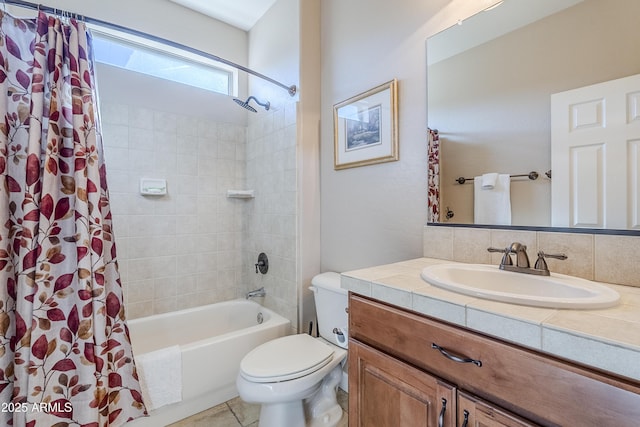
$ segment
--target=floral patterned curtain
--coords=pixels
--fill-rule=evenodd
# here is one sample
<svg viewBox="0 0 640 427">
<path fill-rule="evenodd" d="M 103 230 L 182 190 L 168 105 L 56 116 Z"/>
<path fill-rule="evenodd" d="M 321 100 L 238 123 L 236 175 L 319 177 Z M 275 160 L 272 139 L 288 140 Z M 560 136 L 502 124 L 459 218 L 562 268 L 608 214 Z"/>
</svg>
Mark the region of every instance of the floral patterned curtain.
<svg viewBox="0 0 640 427">
<path fill-rule="evenodd" d="M 17 19 L 0 11 L 0 87 L 4 95 L 0 99 L 0 167 L 0 405 L 0 425 L 36 427 L 89 426 L 117 426 L 145 414 L 124 314 L 101 143 L 90 36 L 84 25 L 71 19 L 68 23 L 40 12 L 37 19 Z"/>
<path fill-rule="evenodd" d="M 428 129 L 428 215 L 427 222 L 440 222 L 440 150 L 439 135 L 437 130 Z"/>
</svg>

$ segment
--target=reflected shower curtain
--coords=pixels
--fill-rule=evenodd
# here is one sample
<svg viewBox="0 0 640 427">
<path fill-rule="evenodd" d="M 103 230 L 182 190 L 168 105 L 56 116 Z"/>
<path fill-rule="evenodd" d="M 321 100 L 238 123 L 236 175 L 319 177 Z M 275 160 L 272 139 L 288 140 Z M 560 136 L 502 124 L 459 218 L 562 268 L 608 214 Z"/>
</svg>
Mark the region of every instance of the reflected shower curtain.
<svg viewBox="0 0 640 427">
<path fill-rule="evenodd" d="M 90 36 L 82 23 L 71 20 L 66 23 L 40 12 L 37 19 L 17 19 L 0 11 L 2 17 L 0 40 L 0 87 L 4 96 L 0 97 L 0 135 L 0 405 L 0 425 L 37 427 L 88 426 L 117 426 L 145 414 L 124 315 L 121 284 L 117 267 L 99 126 Z"/>
<path fill-rule="evenodd" d="M 427 222 L 433 223 L 440 221 L 440 155 L 439 135 L 437 130 L 428 129 L 428 213 Z"/>
</svg>

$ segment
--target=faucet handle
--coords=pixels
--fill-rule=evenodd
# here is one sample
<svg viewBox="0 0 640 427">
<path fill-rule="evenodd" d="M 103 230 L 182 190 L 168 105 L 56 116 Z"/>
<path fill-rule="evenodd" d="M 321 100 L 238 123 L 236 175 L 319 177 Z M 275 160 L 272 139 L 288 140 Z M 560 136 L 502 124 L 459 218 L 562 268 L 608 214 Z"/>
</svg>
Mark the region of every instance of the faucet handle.
<svg viewBox="0 0 640 427">
<path fill-rule="evenodd" d="M 257 275 L 260 271 L 260 273 L 265 274 L 268 272 L 269 264 L 267 256 L 265 253 L 260 253 L 258 257 L 258 261 L 255 265 L 255 272 Z"/>
<path fill-rule="evenodd" d="M 487 247 L 487 251 L 493 253 L 506 253 L 510 252 L 510 248 L 501 249 L 493 247 L 489 247 L 488 249 Z"/>
<path fill-rule="evenodd" d="M 564 254 L 547 254 L 542 251 L 538 251 L 538 258 L 536 261 L 534 268 L 538 270 L 549 271 L 545 258 L 552 258 L 562 260 L 566 260 L 568 257 Z"/>
<path fill-rule="evenodd" d="M 500 249 L 498 248 L 491 247 L 487 248 L 488 253 L 489 252 L 496 253 L 502 253 L 504 254 L 501 260 L 500 265 L 501 267 L 505 265 L 513 265 L 513 262 L 510 255 L 511 249 L 511 248 Z"/>
<path fill-rule="evenodd" d="M 544 253 L 543 251 L 539 251 L 538 254 L 538 256 L 557 259 L 561 260 L 565 260 L 569 257 L 568 256 L 562 253 L 558 254 L 552 254 Z"/>
</svg>

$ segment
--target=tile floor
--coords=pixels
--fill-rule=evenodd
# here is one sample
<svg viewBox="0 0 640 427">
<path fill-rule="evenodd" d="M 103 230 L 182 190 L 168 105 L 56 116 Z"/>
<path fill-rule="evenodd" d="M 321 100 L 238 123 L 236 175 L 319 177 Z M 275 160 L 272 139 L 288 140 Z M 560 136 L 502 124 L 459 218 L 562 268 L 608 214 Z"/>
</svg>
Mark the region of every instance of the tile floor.
<svg viewBox="0 0 640 427">
<path fill-rule="evenodd" d="M 239 398 L 234 399 L 180 421 L 167 427 L 257 427 L 258 425 L 260 406 L 246 403 Z M 348 418 L 347 414 L 348 406 L 348 395 L 340 389 L 338 389 L 338 401 L 343 409 L 343 416 L 337 427 L 348 427 Z"/>
</svg>

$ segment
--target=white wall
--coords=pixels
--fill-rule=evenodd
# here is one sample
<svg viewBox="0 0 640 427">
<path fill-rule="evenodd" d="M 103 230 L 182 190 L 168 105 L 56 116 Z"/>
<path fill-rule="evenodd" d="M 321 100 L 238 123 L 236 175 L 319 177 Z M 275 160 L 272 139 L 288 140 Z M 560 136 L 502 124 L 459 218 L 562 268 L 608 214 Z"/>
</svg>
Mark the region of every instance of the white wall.
<svg viewBox="0 0 640 427">
<path fill-rule="evenodd" d="M 248 61 L 249 67 L 278 81 L 287 86 L 294 85 L 299 85 L 300 77 L 300 11 L 299 0 L 278 0 L 255 25 L 248 33 Z M 249 80 L 249 94 L 269 100 L 275 109 L 293 100 L 297 100 L 298 96 L 292 97 L 282 88 L 264 80 L 251 76 Z"/>
<path fill-rule="evenodd" d="M 464 17 L 487 2 L 433 0 L 420 2 L 409 0 L 388 1 L 382 0 L 322 0 L 322 92 L 321 159 L 322 270 L 342 271 L 417 257 L 422 255 L 422 239 L 420 231 L 426 220 L 427 199 L 426 194 L 426 73 L 425 42 L 427 37 Z M 332 108 L 335 104 L 394 78 L 399 80 L 399 161 L 337 171 L 333 169 L 333 137 Z"/>
<path fill-rule="evenodd" d="M 492 5 L 497 0 L 434 0 L 419 2 L 404 0 L 390 2 L 382 0 L 352 0 L 348 2 L 337 0 L 322 0 L 322 72 L 321 181 L 322 215 L 322 269 L 342 271 L 422 256 L 422 239 L 420 231 L 426 221 L 427 197 L 426 136 L 427 122 L 425 41 L 428 37 Z M 332 105 L 395 78 L 399 79 L 399 111 L 400 161 L 338 171 L 333 170 L 333 138 Z"/>
<path fill-rule="evenodd" d="M 300 85 L 302 89 L 298 106 L 297 134 L 298 144 L 297 166 L 299 195 L 298 200 L 298 228 L 299 232 L 298 247 L 299 260 L 298 275 L 298 284 L 299 288 L 298 299 L 300 324 L 304 329 L 315 316 L 315 308 L 313 296 L 309 289 L 313 277 L 321 271 L 320 252 L 321 247 L 320 208 L 320 133 L 321 91 L 320 87 L 321 77 L 320 32 L 321 0 L 306 0 L 300 3 Z"/>
</svg>

